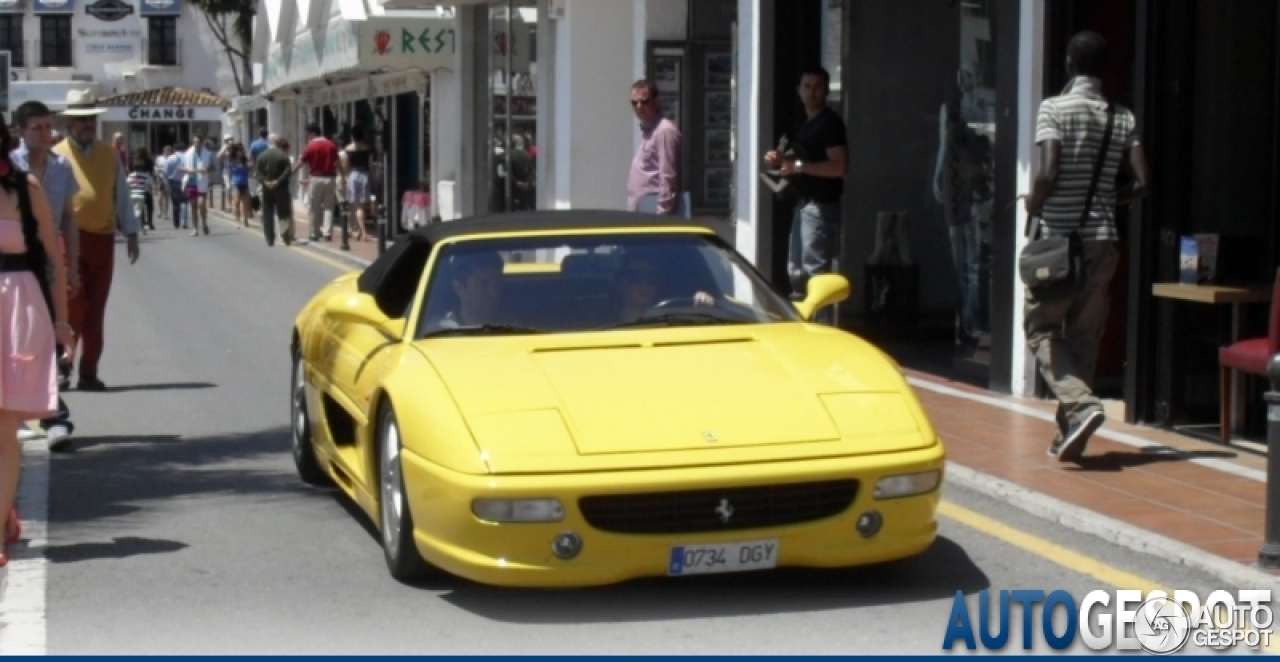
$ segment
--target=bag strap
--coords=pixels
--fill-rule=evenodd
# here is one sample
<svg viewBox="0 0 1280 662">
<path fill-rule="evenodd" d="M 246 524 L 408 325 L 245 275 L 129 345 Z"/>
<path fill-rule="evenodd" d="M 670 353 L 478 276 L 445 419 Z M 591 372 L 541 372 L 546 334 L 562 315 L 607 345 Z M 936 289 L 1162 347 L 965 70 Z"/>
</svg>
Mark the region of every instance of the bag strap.
<svg viewBox="0 0 1280 662">
<path fill-rule="evenodd" d="M 32 240 L 38 242 L 39 233 L 38 222 L 34 214 L 28 181 L 24 175 L 16 189 L 19 211 L 24 231 L 27 253 L 32 262 L 32 272 L 36 279 L 48 309 L 51 320 L 55 314 L 51 291 L 51 286 L 46 268 L 48 261 L 58 257 L 46 255 L 42 245 L 32 245 Z M 44 256 L 43 260 L 39 260 L 39 256 Z"/>
<path fill-rule="evenodd" d="M 1090 215 L 1093 202 L 1104 166 L 1113 133 L 1115 121 L 1115 103 L 1109 103 L 1107 109 L 1108 118 L 1098 157 L 1095 163 L 1084 209 L 1079 224 L 1079 228 L 1083 229 L 1086 225 Z"/>
</svg>

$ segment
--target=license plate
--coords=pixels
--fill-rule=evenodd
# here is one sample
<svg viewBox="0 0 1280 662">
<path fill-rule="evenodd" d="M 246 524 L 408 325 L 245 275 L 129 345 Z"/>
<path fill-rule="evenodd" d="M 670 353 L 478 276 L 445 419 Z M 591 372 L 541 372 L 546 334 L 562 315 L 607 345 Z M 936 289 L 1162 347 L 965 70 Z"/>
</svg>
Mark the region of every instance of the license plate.
<svg viewBox="0 0 1280 662">
<path fill-rule="evenodd" d="M 776 568 L 779 546 L 777 540 L 758 540 L 732 543 L 678 546 L 671 549 L 668 574 L 673 576 L 679 575 L 710 574 Z"/>
</svg>

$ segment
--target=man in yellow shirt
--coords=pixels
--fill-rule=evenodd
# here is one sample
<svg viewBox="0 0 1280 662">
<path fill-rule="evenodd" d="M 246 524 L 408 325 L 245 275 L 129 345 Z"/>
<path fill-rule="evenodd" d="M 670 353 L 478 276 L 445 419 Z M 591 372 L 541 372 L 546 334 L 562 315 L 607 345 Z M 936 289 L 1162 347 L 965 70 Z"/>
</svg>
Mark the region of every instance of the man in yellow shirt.
<svg viewBox="0 0 1280 662">
<path fill-rule="evenodd" d="M 73 169 L 79 190 L 72 201 L 79 228 L 80 289 L 69 301 L 70 322 L 82 347 L 77 390 L 102 391 L 106 387 L 98 376 L 98 366 L 104 347 L 105 310 L 113 275 L 115 234 L 118 230 L 127 237 L 127 253 L 132 265 L 139 257 L 138 222 L 133 213 L 125 174 L 117 152 L 111 144 L 97 139 L 97 116 L 106 110 L 98 107 L 93 92 L 86 90 L 73 90 L 68 93 L 64 115 L 70 119 L 68 137 L 53 150 L 67 158 Z"/>
</svg>

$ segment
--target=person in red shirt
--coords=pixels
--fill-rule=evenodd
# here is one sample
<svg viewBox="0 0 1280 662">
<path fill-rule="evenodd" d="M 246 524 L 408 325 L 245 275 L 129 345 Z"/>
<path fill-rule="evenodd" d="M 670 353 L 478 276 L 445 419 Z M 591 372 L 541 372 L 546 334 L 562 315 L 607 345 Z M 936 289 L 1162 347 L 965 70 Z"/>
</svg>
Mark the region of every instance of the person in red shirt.
<svg viewBox="0 0 1280 662">
<path fill-rule="evenodd" d="M 325 211 L 332 210 L 336 203 L 335 190 L 335 181 L 339 160 L 339 152 L 336 143 L 322 135 L 320 127 L 315 123 L 307 125 L 306 130 L 309 140 L 293 170 L 294 173 L 306 165 L 308 173 L 299 179 L 300 185 L 307 187 L 309 201 L 310 237 L 312 241 L 319 241 L 322 226 L 324 241 L 332 241 L 332 216 L 326 216 Z"/>
</svg>

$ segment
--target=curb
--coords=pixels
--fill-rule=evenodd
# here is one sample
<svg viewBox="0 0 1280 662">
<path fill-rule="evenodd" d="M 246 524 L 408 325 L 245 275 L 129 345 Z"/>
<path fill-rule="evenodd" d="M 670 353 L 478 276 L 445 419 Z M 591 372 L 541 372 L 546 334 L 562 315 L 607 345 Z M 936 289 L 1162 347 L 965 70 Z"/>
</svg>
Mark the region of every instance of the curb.
<svg viewBox="0 0 1280 662">
<path fill-rule="evenodd" d="M 1028 489 L 1018 485 L 949 461 L 946 468 L 946 480 L 953 481 L 958 485 L 1011 505 L 1033 515 L 1079 532 L 1089 534 L 1133 551 L 1155 556 L 1169 562 L 1206 573 L 1237 589 L 1267 588 L 1280 592 L 1280 579 L 1260 569 L 1239 563 L 1158 534 Z"/>
<path fill-rule="evenodd" d="M 321 244 L 313 243 L 308 239 L 294 240 L 293 246 L 314 251 L 350 264 L 358 268 L 368 267 L 372 262 L 349 252 L 336 248 L 331 248 Z M 221 210 L 209 209 L 209 215 L 211 219 L 216 219 L 229 224 L 238 225 L 230 213 Z M 262 231 L 261 222 L 255 218 L 250 220 L 249 228 L 261 235 Z"/>
</svg>

